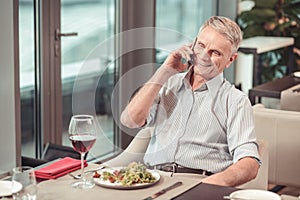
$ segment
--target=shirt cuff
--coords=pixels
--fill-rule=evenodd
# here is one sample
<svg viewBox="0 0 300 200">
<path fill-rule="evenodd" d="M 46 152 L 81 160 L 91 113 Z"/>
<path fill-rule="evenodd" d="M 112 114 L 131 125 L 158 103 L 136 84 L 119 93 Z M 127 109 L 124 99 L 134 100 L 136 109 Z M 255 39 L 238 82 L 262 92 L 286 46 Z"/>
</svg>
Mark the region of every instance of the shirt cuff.
<svg viewBox="0 0 300 200">
<path fill-rule="evenodd" d="M 233 162 L 235 163 L 241 159 L 245 157 L 252 157 L 256 159 L 259 165 L 261 165 L 261 162 L 260 157 L 258 151 L 258 147 L 256 143 L 254 142 L 250 142 L 252 143 L 248 143 L 238 146 L 234 151 Z"/>
</svg>

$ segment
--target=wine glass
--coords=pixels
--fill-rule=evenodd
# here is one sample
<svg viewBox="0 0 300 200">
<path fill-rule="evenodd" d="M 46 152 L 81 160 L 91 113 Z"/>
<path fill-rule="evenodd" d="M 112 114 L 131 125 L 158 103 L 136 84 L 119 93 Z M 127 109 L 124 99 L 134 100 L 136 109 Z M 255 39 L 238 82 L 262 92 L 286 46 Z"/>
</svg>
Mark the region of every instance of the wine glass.
<svg viewBox="0 0 300 200">
<path fill-rule="evenodd" d="M 76 188 L 92 188 L 95 184 L 92 182 L 85 179 L 84 172 L 84 158 L 86 153 L 91 149 L 94 144 L 96 140 L 96 127 L 94 119 L 94 117 L 90 115 L 73 115 L 70 121 L 69 128 L 69 139 L 71 140 L 74 150 L 80 153 L 81 155 L 81 179 L 78 181 L 73 183 L 72 186 Z"/>
<path fill-rule="evenodd" d="M 16 167 L 12 169 L 12 196 L 14 200 L 36 200 L 37 196 L 37 188 L 35 175 L 34 170 L 32 167 L 22 166 L 20 167 Z"/>
</svg>

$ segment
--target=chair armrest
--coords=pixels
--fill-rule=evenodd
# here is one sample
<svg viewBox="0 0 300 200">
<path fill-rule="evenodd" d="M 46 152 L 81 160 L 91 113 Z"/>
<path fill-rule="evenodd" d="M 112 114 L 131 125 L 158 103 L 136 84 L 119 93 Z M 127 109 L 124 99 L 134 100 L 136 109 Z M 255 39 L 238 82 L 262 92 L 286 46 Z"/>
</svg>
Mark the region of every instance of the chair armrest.
<svg viewBox="0 0 300 200">
<path fill-rule="evenodd" d="M 137 134 L 125 150 L 119 154 L 119 155 L 112 159 L 102 164 L 113 167 L 122 166 L 127 166 L 129 163 L 134 162 L 139 162 L 143 163 L 143 159 L 147 148 L 151 138 L 151 133 L 153 130 L 153 128 L 148 127 L 139 131 Z"/>
</svg>

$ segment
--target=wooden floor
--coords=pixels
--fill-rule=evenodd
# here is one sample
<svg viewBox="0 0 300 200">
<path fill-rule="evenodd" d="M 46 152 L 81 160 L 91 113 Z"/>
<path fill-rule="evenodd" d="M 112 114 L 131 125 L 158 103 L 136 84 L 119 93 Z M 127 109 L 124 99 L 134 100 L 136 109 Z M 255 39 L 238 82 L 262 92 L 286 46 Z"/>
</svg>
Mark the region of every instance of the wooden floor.
<svg viewBox="0 0 300 200">
<path fill-rule="evenodd" d="M 290 186 L 280 187 L 273 184 L 269 184 L 268 186 L 268 190 L 274 191 L 275 192 L 280 195 L 283 194 L 289 195 L 293 196 L 298 197 L 300 198 L 300 187 L 296 187 Z"/>
</svg>

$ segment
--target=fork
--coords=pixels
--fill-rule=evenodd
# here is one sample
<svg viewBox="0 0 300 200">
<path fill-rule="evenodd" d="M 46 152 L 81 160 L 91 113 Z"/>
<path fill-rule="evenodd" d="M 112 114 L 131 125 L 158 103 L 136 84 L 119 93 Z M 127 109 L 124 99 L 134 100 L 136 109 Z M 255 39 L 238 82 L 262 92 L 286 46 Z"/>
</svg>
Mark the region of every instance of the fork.
<svg viewBox="0 0 300 200">
<path fill-rule="evenodd" d="M 88 173 L 95 172 L 106 167 L 107 166 L 101 165 L 99 167 L 92 169 L 84 171 L 84 174 Z M 75 175 L 71 173 L 68 173 L 69 175 L 75 179 L 80 179 L 81 178 L 81 174 Z"/>
</svg>

